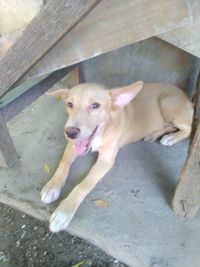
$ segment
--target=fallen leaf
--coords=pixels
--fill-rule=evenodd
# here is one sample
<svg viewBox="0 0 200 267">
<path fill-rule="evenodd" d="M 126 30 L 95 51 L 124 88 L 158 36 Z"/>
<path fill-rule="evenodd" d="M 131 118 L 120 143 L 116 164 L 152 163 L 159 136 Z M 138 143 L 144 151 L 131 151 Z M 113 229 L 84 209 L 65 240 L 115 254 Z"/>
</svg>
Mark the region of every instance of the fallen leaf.
<svg viewBox="0 0 200 267">
<path fill-rule="evenodd" d="M 61 96 L 57 96 L 55 97 L 57 101 L 61 100 Z"/>
<path fill-rule="evenodd" d="M 48 163 L 45 163 L 44 166 L 44 171 L 48 174 L 52 173 L 51 172 L 50 167 Z"/>
<path fill-rule="evenodd" d="M 103 208 L 107 208 L 109 206 L 107 202 L 104 200 L 98 199 L 100 200 L 95 200 L 94 203 L 99 207 Z"/>
<path fill-rule="evenodd" d="M 82 261 L 74 265 L 71 266 L 73 267 L 78 267 L 82 265 L 82 263 L 83 265 L 85 261 Z"/>
</svg>

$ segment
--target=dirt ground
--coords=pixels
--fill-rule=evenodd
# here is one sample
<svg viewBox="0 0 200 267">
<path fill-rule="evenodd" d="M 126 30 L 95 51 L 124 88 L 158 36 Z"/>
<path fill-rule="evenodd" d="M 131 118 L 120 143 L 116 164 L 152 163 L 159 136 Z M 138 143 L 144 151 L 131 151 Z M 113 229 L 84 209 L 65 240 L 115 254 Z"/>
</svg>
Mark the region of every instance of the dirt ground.
<svg viewBox="0 0 200 267">
<path fill-rule="evenodd" d="M 53 234 L 48 230 L 48 225 L 8 207 L 0 204 L 0 267 L 57 267 L 101 267 L 126 267 L 116 259 L 109 256 L 101 250 L 85 241 L 79 238 L 72 236 L 65 232 Z"/>
</svg>

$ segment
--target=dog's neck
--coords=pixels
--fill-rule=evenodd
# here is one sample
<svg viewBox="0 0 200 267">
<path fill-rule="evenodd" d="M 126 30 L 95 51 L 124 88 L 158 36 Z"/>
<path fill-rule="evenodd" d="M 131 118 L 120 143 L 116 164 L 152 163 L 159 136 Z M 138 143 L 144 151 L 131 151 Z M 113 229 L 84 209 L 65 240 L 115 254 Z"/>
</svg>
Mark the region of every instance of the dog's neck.
<svg viewBox="0 0 200 267">
<path fill-rule="evenodd" d="M 104 146 L 108 143 L 115 141 L 120 138 L 121 134 L 118 130 L 119 126 L 120 123 L 121 125 L 121 118 L 124 117 L 124 110 L 119 110 L 116 114 L 116 112 L 111 112 L 109 118 L 108 116 L 108 120 L 103 124 L 105 125 L 100 126 L 97 134 L 92 142 L 92 151 L 98 151 Z M 116 135 L 118 136 L 113 136 Z"/>
</svg>

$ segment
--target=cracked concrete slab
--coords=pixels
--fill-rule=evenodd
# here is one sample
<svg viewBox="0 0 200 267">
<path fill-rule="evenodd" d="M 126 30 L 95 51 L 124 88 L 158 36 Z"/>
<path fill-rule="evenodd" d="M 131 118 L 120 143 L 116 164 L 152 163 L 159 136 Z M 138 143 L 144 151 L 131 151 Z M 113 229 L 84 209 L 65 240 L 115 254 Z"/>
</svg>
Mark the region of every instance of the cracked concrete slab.
<svg viewBox="0 0 200 267">
<path fill-rule="evenodd" d="M 114 167 L 103 179 L 81 205 L 69 228 L 69 232 L 84 238 L 97 245 L 108 253 L 131 266 L 136 267 L 186 267 L 190 266 L 198 267 L 200 260 L 199 248 L 200 238 L 200 216 L 190 221 L 175 214 L 170 207 L 172 198 L 177 181 L 177 177 L 187 154 L 187 142 L 182 142 L 172 147 L 166 148 L 157 143 L 149 144 L 139 142 L 125 147 L 120 151 Z M 20 164 L 8 169 L 0 169 L 0 201 L 4 203 L 17 208 L 41 220 L 47 220 L 51 212 L 57 205 L 59 201 L 51 205 L 46 206 L 41 203 L 39 194 L 40 190 L 53 173 L 59 161 L 66 143 L 63 134 L 63 127 L 66 117 L 63 106 L 60 101 L 43 96 L 34 103 L 9 123 L 10 132 L 20 156 Z M 63 193 L 60 199 L 64 198 L 75 185 L 85 176 L 95 159 L 95 154 L 89 154 L 78 159 L 73 165 Z M 105 200 L 108 204 L 108 208 L 100 208 L 93 203 L 97 199 Z M 50 174 L 46 173 L 44 169 L 45 162 L 50 166 Z"/>
</svg>

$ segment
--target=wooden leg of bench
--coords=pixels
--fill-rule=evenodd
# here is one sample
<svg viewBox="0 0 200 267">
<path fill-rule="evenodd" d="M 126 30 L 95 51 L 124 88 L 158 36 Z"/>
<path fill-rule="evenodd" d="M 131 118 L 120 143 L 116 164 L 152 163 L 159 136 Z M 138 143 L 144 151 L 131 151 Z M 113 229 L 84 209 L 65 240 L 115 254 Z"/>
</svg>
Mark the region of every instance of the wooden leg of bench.
<svg viewBox="0 0 200 267">
<path fill-rule="evenodd" d="M 195 105 L 195 109 L 193 121 L 193 127 L 190 139 L 190 145 L 188 155 L 179 177 L 180 180 L 176 189 L 173 201 L 173 208 L 176 213 L 180 215 L 184 216 L 188 218 L 193 218 L 196 214 L 200 206 L 200 73 L 197 80 L 197 84 L 195 92 L 193 96 L 193 101 Z"/>
<path fill-rule="evenodd" d="M 83 68 L 83 64 L 81 63 L 77 64 L 79 65 L 75 65 L 68 68 L 69 69 L 68 74 L 63 77 L 61 82 L 61 86 L 65 86 L 69 88 L 71 88 L 81 83 L 87 82 L 85 80 L 85 74 Z"/>
<path fill-rule="evenodd" d="M 80 63 L 71 70 L 68 76 L 68 80 L 70 87 L 72 87 L 80 83 L 84 83 L 85 82 L 83 70 L 83 66 L 82 63 Z"/>
<path fill-rule="evenodd" d="M 82 62 L 80 63 L 79 63 L 78 67 L 79 65 L 79 83 L 86 83 L 86 80 L 84 68 L 84 63 Z"/>
<path fill-rule="evenodd" d="M 6 122 L 4 118 L 2 110 L 0 110 L 0 167 L 8 167 L 18 161 L 18 156 L 16 151 L 12 140 L 9 134 L 8 128 L 7 127 Z"/>
<path fill-rule="evenodd" d="M 174 211 L 178 214 L 186 217 L 191 218 L 195 216 L 200 206 L 200 152 L 199 154 L 200 148 L 200 124 L 199 124 L 190 149 L 188 157 L 184 165 L 180 175 L 180 180 L 176 189 L 173 201 L 173 207 Z"/>
</svg>

